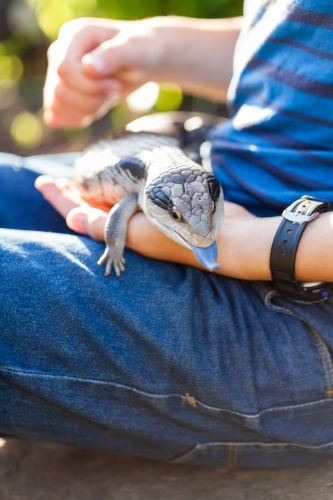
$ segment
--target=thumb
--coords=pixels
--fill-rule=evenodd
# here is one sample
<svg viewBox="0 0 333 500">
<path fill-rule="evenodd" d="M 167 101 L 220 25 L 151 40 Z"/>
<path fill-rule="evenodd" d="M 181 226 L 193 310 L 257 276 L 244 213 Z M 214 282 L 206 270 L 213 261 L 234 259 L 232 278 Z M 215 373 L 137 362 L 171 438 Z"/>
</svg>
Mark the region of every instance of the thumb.
<svg viewBox="0 0 333 500">
<path fill-rule="evenodd" d="M 82 59 L 82 63 L 85 71 L 89 76 L 98 77 L 106 77 L 116 73 L 126 66 L 131 65 L 139 65 L 138 48 L 131 38 L 121 33 L 112 39 L 101 44 L 98 48 L 87 54 Z"/>
</svg>

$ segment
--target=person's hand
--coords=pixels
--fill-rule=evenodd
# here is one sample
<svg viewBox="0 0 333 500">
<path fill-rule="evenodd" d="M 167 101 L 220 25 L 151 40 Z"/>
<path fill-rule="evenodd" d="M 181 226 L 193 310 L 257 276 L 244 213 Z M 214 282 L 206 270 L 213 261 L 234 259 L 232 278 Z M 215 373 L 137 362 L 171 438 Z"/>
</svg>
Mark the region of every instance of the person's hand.
<svg viewBox="0 0 333 500">
<path fill-rule="evenodd" d="M 154 32 L 154 19 L 149 19 L 138 21 L 121 21 L 87 18 L 82 18 L 66 23 L 60 30 L 58 39 L 50 47 L 48 53 L 49 63 L 44 90 L 44 120 L 48 126 L 66 128 L 78 128 L 87 125 L 104 114 L 112 107 L 134 90 L 150 79 L 150 69 L 156 65 L 160 56 L 161 48 L 161 42 Z"/>
<path fill-rule="evenodd" d="M 179 84 L 185 92 L 208 97 L 210 99 L 223 99 L 231 77 L 233 52 L 241 25 L 241 19 L 194 19 L 172 16 L 168 16 L 132 21 L 122 21 L 88 18 L 77 19 L 64 24 L 59 33 L 59 38 L 50 47 L 48 55 L 49 63 L 44 91 L 44 120 L 50 127 L 76 128 L 85 126 L 101 116 L 135 89 L 151 80 L 159 82 L 167 81 Z"/>
<path fill-rule="evenodd" d="M 217 239 L 219 254 L 218 261 L 222 267 L 214 272 L 233 277 L 247 279 L 270 279 L 268 263 L 270 245 L 280 218 L 272 218 L 260 219 L 254 216 L 241 206 L 230 202 L 225 202 L 225 211 L 223 225 Z M 109 207 L 103 206 L 92 206 L 83 200 L 70 180 L 53 178 L 42 176 L 37 179 L 36 186 L 43 195 L 66 220 L 69 227 L 80 234 L 87 235 L 99 241 L 104 241 L 104 228 Z M 142 212 L 138 212 L 129 220 L 126 242 L 127 247 L 145 256 L 150 258 L 191 265 L 203 269 L 191 251 L 179 245 L 153 228 Z M 258 258 L 260 254 L 258 247 L 262 252 L 268 247 L 268 257 L 264 255 L 263 262 L 258 267 Z M 252 258 L 255 252 L 256 259 Z M 271 224 L 266 222 L 276 221 Z"/>
</svg>

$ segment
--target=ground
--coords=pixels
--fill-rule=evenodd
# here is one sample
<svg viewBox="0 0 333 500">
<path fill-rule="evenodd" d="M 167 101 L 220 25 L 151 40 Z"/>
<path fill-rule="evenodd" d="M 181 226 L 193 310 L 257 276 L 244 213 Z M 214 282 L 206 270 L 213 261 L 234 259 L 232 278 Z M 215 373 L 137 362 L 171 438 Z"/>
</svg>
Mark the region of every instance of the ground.
<svg viewBox="0 0 333 500">
<path fill-rule="evenodd" d="M 310 467 L 283 469 L 268 469 L 262 470 L 201 467 L 185 465 L 172 465 L 168 463 L 112 456 L 106 454 L 75 449 L 70 447 L 20 439 L 11 439 L 0 442 L 0 500 L 333 500 L 333 461 Z"/>
</svg>

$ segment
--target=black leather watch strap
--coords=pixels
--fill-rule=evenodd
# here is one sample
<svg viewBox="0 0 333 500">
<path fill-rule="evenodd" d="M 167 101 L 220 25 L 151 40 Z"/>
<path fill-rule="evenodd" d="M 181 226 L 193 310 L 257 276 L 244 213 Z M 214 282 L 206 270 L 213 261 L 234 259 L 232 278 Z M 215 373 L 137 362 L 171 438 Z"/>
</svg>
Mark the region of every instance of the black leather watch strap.
<svg viewBox="0 0 333 500">
<path fill-rule="evenodd" d="M 290 205 L 283 213 L 283 218 L 277 231 L 272 245 L 270 259 L 270 267 L 274 286 L 281 294 L 297 300 L 308 302 L 314 302 L 322 300 L 328 296 L 325 290 L 330 288 L 327 284 L 308 284 L 308 286 L 296 280 L 295 271 L 295 265 L 297 249 L 303 233 L 308 223 L 317 218 L 320 213 L 328 212 L 331 208 L 330 202 L 318 199 L 308 196 L 304 196 Z"/>
</svg>

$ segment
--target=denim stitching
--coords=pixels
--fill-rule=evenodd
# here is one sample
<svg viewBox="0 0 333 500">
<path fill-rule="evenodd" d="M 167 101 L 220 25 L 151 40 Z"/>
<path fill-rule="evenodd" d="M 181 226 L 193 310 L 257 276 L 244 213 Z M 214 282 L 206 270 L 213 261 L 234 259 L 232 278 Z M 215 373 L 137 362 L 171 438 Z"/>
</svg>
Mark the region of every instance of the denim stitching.
<svg viewBox="0 0 333 500">
<path fill-rule="evenodd" d="M 23 376 L 42 378 L 49 378 L 65 380 L 69 380 L 86 383 L 87 382 L 98 385 L 107 385 L 121 389 L 127 390 L 144 396 L 157 399 L 170 398 L 172 397 L 181 399 L 184 403 L 188 403 L 186 396 L 178 393 L 160 394 L 149 393 L 129 386 L 112 382 L 101 380 L 77 377 L 63 376 L 19 370 L 14 368 L 0 368 L 0 373 L 16 373 Z M 227 413 L 249 419 L 254 419 L 259 418 L 263 415 L 276 412 L 307 408 L 312 406 L 321 405 L 328 403 L 332 403 L 333 399 L 323 399 L 300 404 L 269 408 L 263 410 L 254 415 L 239 412 L 225 408 L 218 408 L 207 405 L 194 397 L 197 407 L 201 407 L 210 411 L 218 413 Z"/>
<path fill-rule="evenodd" d="M 195 447 L 189 452 L 186 453 L 189 454 L 195 451 L 197 456 L 199 448 L 203 449 L 206 447 L 215 447 L 217 448 L 222 447 L 230 449 L 236 447 L 236 449 L 241 448 L 250 447 L 254 447 L 281 448 L 293 448 L 304 449 L 314 451 L 332 447 L 333 442 L 313 446 L 290 442 L 273 442 L 269 443 L 265 442 L 255 441 L 253 442 L 235 442 L 231 443 L 227 442 L 209 442 L 195 445 Z"/>
<path fill-rule="evenodd" d="M 333 394 L 333 393 L 330 382 L 330 375 L 331 373 L 331 381 L 333 377 L 333 375 L 332 364 L 328 350 L 326 346 L 316 330 L 313 329 L 312 334 L 319 354 L 323 362 L 323 366 L 324 366 L 327 383 L 327 389 L 326 393 L 330 398 Z M 327 371 L 324 364 L 326 358 L 327 364 L 330 371 L 330 374 Z M 325 360 L 322 356 L 320 352 L 320 348 L 323 352 L 324 357 L 325 355 Z M 311 329 L 309 325 L 310 331 Z"/>
<path fill-rule="evenodd" d="M 187 452 L 170 461 L 172 463 L 186 463 L 202 455 L 206 450 L 224 448 L 228 454 L 226 467 L 237 467 L 237 460 L 238 450 L 241 454 L 242 449 L 253 448 L 266 449 L 265 452 L 268 451 L 278 453 L 295 450 L 305 450 L 309 452 L 317 452 L 321 454 L 326 454 L 332 446 L 333 442 L 315 446 L 308 446 L 296 443 L 284 442 L 276 442 L 268 443 L 255 441 L 253 442 L 235 442 L 231 443 L 225 442 L 209 442 L 196 445 Z M 326 452 L 325 448 L 329 449 Z"/>
<path fill-rule="evenodd" d="M 187 462 L 190 460 L 192 460 L 198 456 L 202 455 L 202 450 L 203 446 L 200 444 L 198 444 L 193 447 L 187 452 L 180 455 L 176 458 L 170 461 L 170 463 L 178 463 Z"/>
<path fill-rule="evenodd" d="M 241 447 L 243 448 L 248 447 L 255 447 L 253 446 L 272 448 L 276 447 L 277 448 L 298 448 L 310 450 L 318 450 L 326 448 L 330 448 L 333 444 L 333 442 L 323 444 L 314 446 L 308 445 L 303 445 L 298 443 L 286 442 L 272 442 L 270 443 L 254 441 L 255 442 L 237 442 L 231 443 L 238 448 Z M 209 442 L 204 445 L 211 447 L 230 446 L 230 443 L 226 442 Z"/>
<path fill-rule="evenodd" d="M 320 335 L 314 327 L 298 314 L 291 310 L 286 307 L 275 305 L 272 304 L 272 298 L 279 295 L 275 290 L 271 290 L 264 298 L 264 302 L 266 307 L 274 311 L 283 313 L 294 317 L 303 323 L 309 329 L 318 353 L 319 357 L 320 357 L 325 374 L 326 383 L 327 387 L 326 394 L 329 398 L 333 396 L 332 384 L 333 382 L 333 366 L 330 354 L 326 345 Z"/>
</svg>

